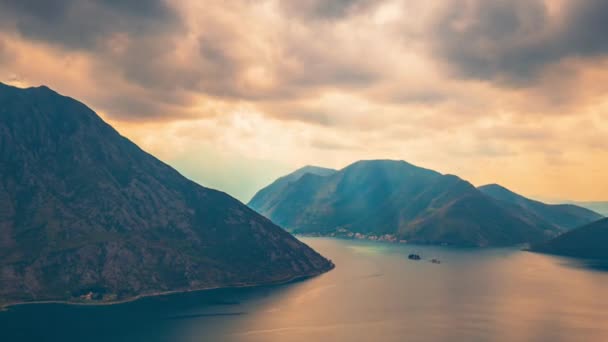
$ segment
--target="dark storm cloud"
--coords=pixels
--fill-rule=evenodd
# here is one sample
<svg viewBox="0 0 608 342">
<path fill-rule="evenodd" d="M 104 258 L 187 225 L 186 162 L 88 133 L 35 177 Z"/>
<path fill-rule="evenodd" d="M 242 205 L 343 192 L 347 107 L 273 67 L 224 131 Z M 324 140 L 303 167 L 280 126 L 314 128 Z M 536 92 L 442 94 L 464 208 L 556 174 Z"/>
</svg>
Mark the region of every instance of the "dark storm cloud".
<svg viewBox="0 0 608 342">
<path fill-rule="evenodd" d="M 21 40 L 25 55 L 28 49 L 48 52 L 57 60 L 79 59 L 79 78 L 90 80 L 96 98 L 92 102 L 111 117 L 119 119 L 167 119 L 190 117 L 194 104 L 207 101 L 232 102 L 245 101 L 279 119 L 292 119 L 326 125 L 335 125 L 331 115 L 347 109 L 325 108 L 332 100 L 319 100 L 327 93 L 349 93 L 378 104 L 429 106 L 464 101 L 451 86 L 437 80 L 446 79 L 441 69 L 435 76 L 436 62 L 441 60 L 460 77 L 502 82 L 511 85 L 531 84 L 546 67 L 569 57 L 589 57 L 601 55 L 608 50 L 603 34 L 607 31 L 608 2 L 596 0 L 569 1 L 559 16 L 552 15 L 542 0 L 457 0 L 436 2 L 441 6 L 430 6 L 434 25 L 429 26 L 427 15 L 418 22 L 412 16 L 426 6 L 389 6 L 377 12 L 384 0 L 337 0 L 267 1 L 255 0 L 213 1 L 201 5 L 196 2 L 95 0 L 0 0 L 0 58 L 6 66 L 19 59 L 19 54 L 6 50 L 1 42 L 3 36 L 16 47 Z M 399 45 L 403 24 L 411 21 L 410 36 L 425 40 L 409 46 Z M 404 13 L 389 13 L 390 20 L 382 19 L 387 9 Z M 30 75 L 27 82 L 38 83 L 37 75 Z"/>
<path fill-rule="evenodd" d="M 166 114 L 166 109 L 185 97 L 179 93 L 185 86 L 194 82 L 191 78 L 192 74 L 176 68 L 172 68 L 173 64 L 170 56 L 177 34 L 183 31 L 183 26 L 177 12 L 162 0 L 3 0 L 0 4 L 0 31 L 12 32 L 29 41 L 45 43 L 67 52 L 76 51 L 89 53 L 95 70 L 93 77 L 104 78 L 110 92 L 114 93 L 102 108 L 107 110 L 110 117 L 130 119 L 134 117 L 158 117 Z M 133 87 L 123 88 L 117 80 L 121 78 L 126 79 Z M 108 74 L 116 75 L 114 81 L 108 81 Z M 175 116 L 181 116 L 180 111 L 173 108 Z M 141 98 L 153 94 L 153 100 Z M 100 94 L 99 97 L 108 99 L 109 95 Z M 189 101 L 183 101 L 180 105 L 187 105 Z"/>
<path fill-rule="evenodd" d="M 21 35 L 29 39 L 57 43 L 61 44 L 69 48 L 77 48 L 90 49 L 95 47 L 103 40 L 114 33 L 120 32 L 132 35 L 146 35 L 161 32 L 178 23 L 178 15 L 161 0 L 46 0 L 42 1 L 32 0 L 2 0 L 0 4 L 0 19 L 6 24 L 11 23 Z"/>
<path fill-rule="evenodd" d="M 462 77 L 486 80 L 496 80 L 513 85 L 523 85 L 532 83 L 547 66 L 570 57 L 593 57 L 608 54 L 608 40 L 605 35 L 608 30 L 608 1 L 600 0 L 565 1 L 564 6 L 558 15 L 552 15 L 544 0 L 497 0 L 493 1 L 481 0 L 468 1 L 454 0 L 445 7 L 434 27 L 433 33 L 434 45 L 434 52 Z"/>
<path fill-rule="evenodd" d="M 582 0 L 573 2 L 572 10 L 563 25 L 562 34 L 563 39 L 559 40 L 559 50 L 570 54 L 593 55 L 604 54 L 608 53 L 608 41 L 606 33 L 608 32 L 608 2 L 604 0 Z"/>
<path fill-rule="evenodd" d="M 350 52 L 338 51 L 344 43 L 340 33 L 334 32 L 331 25 L 309 25 L 318 19 L 333 20 L 370 10 L 380 1 L 370 0 L 349 0 L 329 1 L 313 0 L 280 2 L 279 8 L 301 19 L 297 24 L 280 19 L 276 32 L 257 32 L 249 28 L 264 26 L 254 12 L 259 1 L 213 2 L 205 5 L 203 12 L 197 14 L 194 21 L 188 22 L 188 14 L 162 0 L 137 1 L 101 0 L 5 0 L 0 2 L 0 32 L 14 34 L 25 41 L 40 42 L 68 55 L 72 52 L 85 53 L 90 62 L 89 77 L 105 88 L 96 103 L 103 103 L 102 109 L 111 117 L 119 119 L 131 119 L 184 117 L 196 94 L 229 100 L 272 101 L 316 96 L 325 89 L 338 87 L 344 89 L 360 88 L 377 81 L 381 78 L 374 65 Z M 274 42 L 272 46 L 264 46 L 269 39 Z M 358 54 L 363 54 L 365 49 L 362 45 L 359 49 Z"/>
</svg>

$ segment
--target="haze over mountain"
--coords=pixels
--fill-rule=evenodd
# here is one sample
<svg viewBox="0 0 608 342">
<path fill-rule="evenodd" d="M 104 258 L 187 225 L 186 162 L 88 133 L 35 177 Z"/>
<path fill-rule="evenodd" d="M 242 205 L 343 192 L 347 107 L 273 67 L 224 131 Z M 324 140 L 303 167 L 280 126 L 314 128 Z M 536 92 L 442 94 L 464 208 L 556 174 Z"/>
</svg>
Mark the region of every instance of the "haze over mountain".
<svg viewBox="0 0 608 342">
<path fill-rule="evenodd" d="M 596 212 L 604 216 L 608 216 L 608 201 L 596 201 L 594 202 L 571 202 L 571 205 L 572 204 L 586 208 Z"/>
<path fill-rule="evenodd" d="M 320 274 L 333 266 L 330 262 L 274 224 L 225 193 L 199 186 L 123 137 L 82 103 L 43 87 L 20 89 L 0 84 L 0 249 L 0 303 L 43 300 L 112 301 L 168 291 L 273 283 Z"/>
<path fill-rule="evenodd" d="M 489 184 L 477 188 L 483 193 L 497 200 L 506 202 L 520 207 L 531 212 L 536 215 L 549 222 L 567 230 L 579 227 L 586 224 L 599 220 L 603 216 L 593 211 L 579 206 L 571 204 L 546 204 L 539 201 L 535 201 L 515 193 L 497 184 Z"/>
<path fill-rule="evenodd" d="M 540 252 L 582 258 L 608 260 L 608 218 L 605 218 L 589 224 L 575 229 L 565 233 L 545 243 L 534 246 L 532 250 Z"/>
<path fill-rule="evenodd" d="M 443 175 L 435 171 L 418 167 L 402 161 L 384 160 L 369 160 L 356 162 L 336 172 L 323 176 L 312 173 L 306 173 L 300 177 L 289 175 L 282 179 L 298 179 L 278 187 L 272 185 L 261 190 L 249 203 L 251 207 L 294 233 L 355 237 L 365 237 L 373 239 L 404 240 L 417 243 L 448 244 L 474 246 L 505 245 L 543 241 L 559 233 L 561 228 L 520 207 L 496 200 L 484 194 L 469 183 L 453 175 Z"/>
<path fill-rule="evenodd" d="M 307 173 L 320 176 L 327 176 L 336 173 L 337 171 L 333 169 L 309 165 L 301 168 L 285 176 L 279 178 L 269 185 L 255 194 L 253 198 L 250 201 L 248 205 L 253 208 L 258 208 L 259 211 L 264 211 L 273 206 L 276 205 L 275 198 L 276 200 L 275 194 L 279 193 L 291 183 L 298 180 Z"/>
</svg>

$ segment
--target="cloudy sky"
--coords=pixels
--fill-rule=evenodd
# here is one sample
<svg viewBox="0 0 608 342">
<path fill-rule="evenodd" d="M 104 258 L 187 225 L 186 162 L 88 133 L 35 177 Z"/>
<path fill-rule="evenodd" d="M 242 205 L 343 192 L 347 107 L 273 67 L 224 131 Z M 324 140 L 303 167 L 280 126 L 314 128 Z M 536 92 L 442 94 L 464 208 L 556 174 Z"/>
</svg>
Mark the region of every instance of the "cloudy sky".
<svg viewBox="0 0 608 342">
<path fill-rule="evenodd" d="M 221 189 L 246 202 L 257 189 L 281 175 L 306 164 L 339 168 L 359 159 L 398 158 L 445 173 L 454 173 L 478 185 L 495 181 L 523 194 L 545 199 L 608 200 L 608 1 L 602 0 L 287 0 L 166 1 L 158 0 L 0 0 L 0 81 L 20 86 L 45 85 L 87 103 L 123 134 L 200 184 Z"/>
</svg>

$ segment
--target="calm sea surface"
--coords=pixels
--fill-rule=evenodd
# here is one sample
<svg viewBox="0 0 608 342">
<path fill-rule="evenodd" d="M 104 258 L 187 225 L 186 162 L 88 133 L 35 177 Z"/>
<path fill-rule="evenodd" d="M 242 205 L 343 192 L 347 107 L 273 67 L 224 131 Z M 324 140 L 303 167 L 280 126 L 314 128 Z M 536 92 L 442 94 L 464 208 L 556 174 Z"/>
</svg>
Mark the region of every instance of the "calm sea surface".
<svg viewBox="0 0 608 342">
<path fill-rule="evenodd" d="M 54 304 L 16 306 L 0 314 L 0 341 L 239 341 L 552 341 L 608 341 L 608 272 L 580 265 L 572 260 L 509 249 L 454 249 L 442 247 L 427 247 L 317 238 L 303 238 L 305 242 L 336 263 L 336 269 L 319 277 L 288 285 L 255 289 L 219 290 L 142 299 L 136 302 L 109 306 L 74 306 Z M 413 251 L 428 260 L 410 261 L 406 256 Z M 430 258 L 440 258 L 441 264 L 429 263 Z"/>
</svg>

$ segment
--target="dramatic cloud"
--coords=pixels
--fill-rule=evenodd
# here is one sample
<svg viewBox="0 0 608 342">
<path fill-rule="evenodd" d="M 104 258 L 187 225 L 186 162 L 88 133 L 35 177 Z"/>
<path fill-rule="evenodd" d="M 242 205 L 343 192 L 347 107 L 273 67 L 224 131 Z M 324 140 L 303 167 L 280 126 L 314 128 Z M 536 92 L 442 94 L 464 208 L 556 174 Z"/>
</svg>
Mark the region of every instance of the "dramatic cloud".
<svg viewBox="0 0 608 342">
<path fill-rule="evenodd" d="M 568 58 L 579 58 L 605 56 L 608 52 L 608 41 L 604 34 L 608 29 L 608 2 L 601 0 L 562 1 L 524 0 L 507 1 L 455 0 L 444 8 L 436 23 L 433 35 L 435 48 L 447 64 L 463 76 L 482 80 L 491 79 L 513 84 L 525 84 L 536 81 L 541 73 L 550 65 Z"/>
<path fill-rule="evenodd" d="M 357 159 L 396 158 L 460 175 L 476 183 L 499 182 L 527 194 L 601 201 L 608 179 L 599 170 L 608 166 L 608 127 L 608 41 L 603 37 L 608 30 L 608 3 L 600 0 L 440 0 L 418 1 L 392 0 L 301 0 L 162 1 L 66 0 L 58 1 L 0 0 L 0 81 L 22 86 L 44 84 L 89 104 L 127 136 L 199 182 L 223 189 L 246 201 L 256 189 L 283 173 L 307 163 L 339 168 Z M 566 180 L 569 186 L 555 186 Z"/>
<path fill-rule="evenodd" d="M 5 26 L 13 25 L 24 37 L 30 39 L 61 44 L 68 48 L 85 49 L 96 49 L 102 47 L 104 43 L 118 33 L 125 33 L 131 36 L 143 36 L 157 34 L 164 34 L 164 31 L 179 23 L 177 14 L 161 0 L 147 0 L 143 1 L 135 0 L 120 1 L 116 0 L 49 0 L 45 1 L 25 0 L 3 0 L 0 4 L 0 18 Z"/>
</svg>

